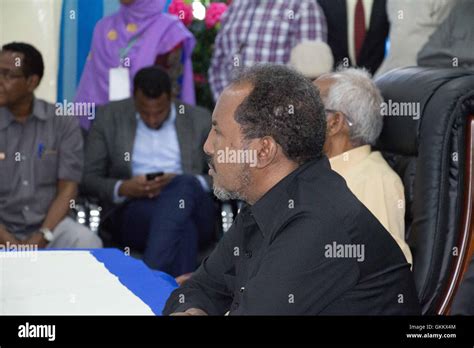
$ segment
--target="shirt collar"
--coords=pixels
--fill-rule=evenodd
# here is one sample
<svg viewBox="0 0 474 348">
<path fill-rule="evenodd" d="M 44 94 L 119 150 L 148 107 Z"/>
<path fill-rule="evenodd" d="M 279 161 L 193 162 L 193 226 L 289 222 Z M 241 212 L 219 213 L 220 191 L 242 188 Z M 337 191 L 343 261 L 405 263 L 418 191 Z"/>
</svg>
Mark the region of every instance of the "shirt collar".
<svg viewBox="0 0 474 348">
<path fill-rule="evenodd" d="M 47 113 L 46 108 L 47 104 L 36 98 L 34 98 L 33 103 L 33 110 L 32 115 L 39 119 L 43 121 L 46 121 L 49 117 L 50 115 Z"/>
<path fill-rule="evenodd" d="M 0 107 L 0 130 L 7 128 L 14 119 L 13 115 L 10 112 L 6 107 Z"/>
<path fill-rule="evenodd" d="M 33 103 L 33 108 L 31 116 L 38 118 L 40 120 L 45 121 L 48 119 L 48 115 L 46 111 L 46 108 L 42 102 L 34 96 Z M 14 117 L 10 111 L 5 107 L 0 107 L 0 130 L 6 128 L 14 121 Z"/>
<path fill-rule="evenodd" d="M 348 171 L 356 165 L 366 159 L 370 155 L 371 151 L 371 145 L 363 145 L 350 150 L 339 155 L 333 157 L 329 159 L 330 163 L 332 169 L 340 174 Z"/>
<path fill-rule="evenodd" d="M 247 214 L 251 215 L 255 220 L 259 228 L 265 236 L 266 231 L 272 230 L 272 227 L 279 224 L 285 218 L 285 214 L 275 215 L 275 212 L 279 212 L 290 204 L 290 199 L 294 199 L 295 187 L 297 180 L 297 178 L 301 178 L 305 179 L 318 175 L 318 171 L 322 169 L 330 169 L 329 163 L 326 156 L 323 156 L 322 158 L 308 162 L 302 165 L 285 177 L 260 198 L 254 205 L 247 207 Z"/>
<path fill-rule="evenodd" d="M 176 107 L 174 103 L 171 103 L 169 114 L 169 115 L 160 128 L 161 129 L 171 124 L 174 124 L 176 119 Z M 137 110 L 136 115 L 137 122 L 144 123 L 140 116 L 139 112 Z"/>
</svg>

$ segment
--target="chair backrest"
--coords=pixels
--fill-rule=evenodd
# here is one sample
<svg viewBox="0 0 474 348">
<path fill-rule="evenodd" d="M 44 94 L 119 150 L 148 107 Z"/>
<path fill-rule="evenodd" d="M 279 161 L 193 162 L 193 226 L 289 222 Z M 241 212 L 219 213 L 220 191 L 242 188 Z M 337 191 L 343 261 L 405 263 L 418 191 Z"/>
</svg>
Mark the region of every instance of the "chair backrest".
<svg viewBox="0 0 474 348">
<path fill-rule="evenodd" d="M 468 261 L 469 245 L 473 227 L 473 190 L 472 185 L 473 141 L 474 89 L 474 71 L 453 68 L 445 69 L 410 67 L 393 70 L 379 77 L 376 82 L 385 100 L 381 110 L 384 117 L 384 126 L 377 147 L 400 176 L 405 186 L 406 212 L 406 238 L 413 254 L 413 270 L 418 293 L 424 314 L 440 314 L 447 313 L 451 299 L 460 280 L 462 268 Z"/>
</svg>

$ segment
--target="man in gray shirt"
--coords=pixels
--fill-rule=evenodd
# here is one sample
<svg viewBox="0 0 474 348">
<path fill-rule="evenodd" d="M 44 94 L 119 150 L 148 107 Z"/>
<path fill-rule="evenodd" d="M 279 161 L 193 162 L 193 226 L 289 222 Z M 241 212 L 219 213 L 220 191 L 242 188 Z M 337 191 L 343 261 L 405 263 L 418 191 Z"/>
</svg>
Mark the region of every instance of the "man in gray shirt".
<svg viewBox="0 0 474 348">
<path fill-rule="evenodd" d="M 94 248 L 102 246 L 101 240 L 87 228 L 77 223 L 67 215 L 77 193 L 77 186 L 81 178 L 83 166 L 83 140 L 76 118 L 58 116 L 54 105 L 35 98 L 34 91 L 39 84 L 43 75 L 44 66 L 41 54 L 32 45 L 21 43 L 11 43 L 3 46 L 0 52 L 0 245 L 12 246 L 22 244 L 26 244 L 43 248 Z"/>
</svg>

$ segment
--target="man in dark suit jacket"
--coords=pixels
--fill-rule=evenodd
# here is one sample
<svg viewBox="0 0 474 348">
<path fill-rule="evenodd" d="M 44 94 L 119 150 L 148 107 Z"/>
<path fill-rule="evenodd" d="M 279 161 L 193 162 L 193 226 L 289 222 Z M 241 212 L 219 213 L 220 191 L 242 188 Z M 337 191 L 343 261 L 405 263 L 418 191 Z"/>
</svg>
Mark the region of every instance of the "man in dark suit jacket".
<svg viewBox="0 0 474 348">
<path fill-rule="evenodd" d="M 210 128 L 211 115 L 206 109 L 175 102 L 171 98 L 171 82 L 165 71 L 157 67 L 150 67 L 139 70 L 134 79 L 134 98 L 110 103 L 100 109 L 86 142 L 85 166 L 83 188 L 86 193 L 99 197 L 107 209 L 113 208 L 110 218 L 113 236 L 124 246 L 144 251 L 144 260 L 150 267 L 159 269 L 175 276 L 193 271 L 196 266 L 198 241 L 212 236 L 214 213 L 214 203 L 209 192 L 212 184 L 207 172 L 207 163 L 202 148 Z"/>
<path fill-rule="evenodd" d="M 317 0 L 324 12 L 327 21 L 328 31 L 328 45 L 331 47 L 334 57 L 335 66 L 342 64 L 347 67 L 352 66 L 364 67 L 373 75 L 383 61 L 385 53 L 385 45 L 389 30 L 389 24 L 386 12 L 386 0 Z"/>
</svg>

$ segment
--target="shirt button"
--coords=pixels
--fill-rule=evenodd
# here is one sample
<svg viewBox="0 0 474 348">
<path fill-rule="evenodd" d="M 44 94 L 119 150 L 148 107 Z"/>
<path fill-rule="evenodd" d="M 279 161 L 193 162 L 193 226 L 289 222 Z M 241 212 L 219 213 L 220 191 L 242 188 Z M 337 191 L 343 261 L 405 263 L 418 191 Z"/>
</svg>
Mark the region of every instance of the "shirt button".
<svg viewBox="0 0 474 348">
<path fill-rule="evenodd" d="M 251 258 L 252 256 L 252 252 L 251 251 L 247 251 L 246 250 L 245 255 L 247 258 Z"/>
<path fill-rule="evenodd" d="M 27 211 L 29 211 L 29 207 L 27 204 L 25 207 L 24 205 L 24 210 Z"/>
<path fill-rule="evenodd" d="M 24 186 L 26 186 L 30 183 L 26 180 L 24 180 L 23 183 Z"/>
<path fill-rule="evenodd" d="M 245 289 L 245 287 L 241 287 L 239 291 L 241 292 L 239 293 L 243 293 Z"/>
</svg>

